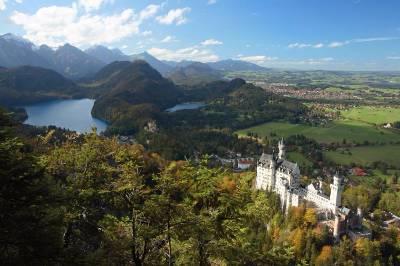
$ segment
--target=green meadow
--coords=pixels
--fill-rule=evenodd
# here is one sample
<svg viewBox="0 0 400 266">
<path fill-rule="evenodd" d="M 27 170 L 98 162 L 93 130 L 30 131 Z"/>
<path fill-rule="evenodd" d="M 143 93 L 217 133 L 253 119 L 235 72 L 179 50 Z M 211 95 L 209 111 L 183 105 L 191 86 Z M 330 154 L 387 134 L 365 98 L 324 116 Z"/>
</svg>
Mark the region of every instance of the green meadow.
<svg viewBox="0 0 400 266">
<path fill-rule="evenodd" d="M 317 141 L 323 143 L 342 142 L 344 138 L 348 142 L 352 142 L 363 143 L 364 141 L 373 142 L 383 142 L 400 141 L 400 134 L 395 131 L 372 126 L 365 122 L 349 120 L 338 120 L 340 121 L 335 121 L 326 126 L 311 126 L 299 124 L 292 124 L 285 122 L 275 122 L 267 123 L 235 132 L 240 136 L 245 136 L 249 133 L 254 133 L 261 137 L 276 135 L 276 137 L 286 137 L 297 134 L 301 134 L 309 138 L 315 139 Z"/>
<path fill-rule="evenodd" d="M 363 106 L 359 107 L 348 109 L 350 110 L 341 111 L 341 115 L 346 119 L 355 120 L 378 125 L 387 123 L 391 123 L 396 121 L 400 121 L 400 108 L 381 107 Z"/>
<path fill-rule="evenodd" d="M 315 140 L 321 143 L 342 143 L 344 139 L 348 143 L 355 143 L 364 144 L 366 141 L 372 143 L 384 143 L 385 145 L 364 146 L 352 148 L 348 152 L 343 150 L 325 152 L 324 155 L 326 159 L 342 165 L 348 165 L 351 163 L 356 163 L 362 165 L 366 165 L 376 161 L 384 161 L 393 166 L 400 167 L 400 145 L 392 145 L 389 143 L 400 142 L 400 131 L 392 129 L 384 129 L 380 125 L 396 121 L 400 121 L 400 108 L 362 106 L 343 111 L 341 113 L 342 119 L 334 121 L 324 126 L 312 126 L 300 124 L 292 124 L 285 122 L 273 122 L 263 124 L 235 132 L 240 136 L 246 136 L 250 133 L 257 134 L 258 137 L 279 138 L 299 134 Z M 310 162 L 300 154 L 294 153 L 289 155 L 290 159 L 304 165 L 309 165 Z"/>
<path fill-rule="evenodd" d="M 314 164 L 307 158 L 302 153 L 298 152 L 290 152 L 287 154 L 287 158 L 292 161 L 298 163 L 300 167 L 310 167 Z"/>
<path fill-rule="evenodd" d="M 400 167 L 400 145 L 380 145 L 378 146 L 367 146 L 350 148 L 349 152 L 341 150 L 331 151 L 325 152 L 324 155 L 327 159 L 336 163 L 344 165 L 347 165 L 352 162 L 362 165 L 366 165 L 371 163 L 375 161 L 383 161 L 393 166 Z"/>
</svg>

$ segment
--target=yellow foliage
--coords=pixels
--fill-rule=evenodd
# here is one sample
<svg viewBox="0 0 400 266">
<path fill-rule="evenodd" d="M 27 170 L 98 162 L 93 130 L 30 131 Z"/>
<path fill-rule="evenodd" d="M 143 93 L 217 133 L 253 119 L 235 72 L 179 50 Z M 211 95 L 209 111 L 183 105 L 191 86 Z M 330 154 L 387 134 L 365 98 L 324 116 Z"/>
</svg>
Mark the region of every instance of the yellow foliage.
<svg viewBox="0 0 400 266">
<path fill-rule="evenodd" d="M 291 213 L 294 220 L 299 220 L 303 219 L 305 209 L 304 206 L 299 206 L 301 207 L 292 207 L 291 209 Z"/>
<path fill-rule="evenodd" d="M 303 253 L 305 242 L 304 236 L 304 232 L 302 229 L 298 228 L 294 231 L 294 233 L 292 237 L 292 243 L 294 247 L 294 250 L 296 257 L 301 257 Z"/>
<path fill-rule="evenodd" d="M 273 230 L 272 234 L 272 238 L 275 240 L 278 240 L 280 237 L 280 231 L 279 227 L 275 227 Z"/>
<path fill-rule="evenodd" d="M 222 181 L 219 185 L 219 187 L 221 191 L 225 191 L 229 193 L 233 193 L 236 189 L 236 182 L 228 177 L 226 176 L 225 176 Z"/>
<path fill-rule="evenodd" d="M 331 264 L 332 262 L 332 247 L 328 245 L 324 245 L 322 249 L 320 254 L 319 255 L 316 260 L 315 265 L 319 266 L 320 265 L 327 266 Z"/>
<path fill-rule="evenodd" d="M 307 227 L 308 226 L 313 226 L 317 224 L 317 219 L 315 209 L 312 208 L 308 208 L 305 213 L 304 217 L 304 221 Z"/>
</svg>

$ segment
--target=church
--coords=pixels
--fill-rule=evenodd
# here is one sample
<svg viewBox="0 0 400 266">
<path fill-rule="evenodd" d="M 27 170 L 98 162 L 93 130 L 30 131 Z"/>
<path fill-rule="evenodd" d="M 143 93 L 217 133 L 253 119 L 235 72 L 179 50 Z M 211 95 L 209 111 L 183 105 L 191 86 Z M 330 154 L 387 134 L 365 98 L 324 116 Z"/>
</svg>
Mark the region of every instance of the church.
<svg viewBox="0 0 400 266">
<path fill-rule="evenodd" d="M 331 221 L 331 227 L 335 238 L 338 239 L 341 233 L 346 233 L 348 226 L 343 223 L 348 221 L 350 210 L 341 206 L 341 199 L 343 188 L 342 179 L 336 174 L 333 179 L 333 183 L 330 186 L 330 195 L 328 196 L 323 193 L 322 184 L 321 180 L 317 185 L 312 183 L 305 187 L 300 186 L 300 170 L 298 164 L 288 161 L 285 157 L 285 145 L 283 139 L 278 144 L 279 154 L 267 154 L 263 153 L 257 164 L 257 173 L 255 185 L 256 189 L 276 192 L 280 198 L 283 210 L 287 211 L 292 206 L 297 207 L 306 202 L 308 206 L 314 207 L 317 210 L 318 220 Z"/>
</svg>

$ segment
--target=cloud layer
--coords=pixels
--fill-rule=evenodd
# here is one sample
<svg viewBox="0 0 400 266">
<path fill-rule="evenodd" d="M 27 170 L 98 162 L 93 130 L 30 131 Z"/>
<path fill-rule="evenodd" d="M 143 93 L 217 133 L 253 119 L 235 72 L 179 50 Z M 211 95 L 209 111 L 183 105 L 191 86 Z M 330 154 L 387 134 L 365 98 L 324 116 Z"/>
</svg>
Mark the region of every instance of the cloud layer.
<svg viewBox="0 0 400 266">
<path fill-rule="evenodd" d="M 335 41 L 327 44 L 319 43 L 314 44 L 304 43 L 293 43 L 288 45 L 288 48 L 321 48 L 325 47 L 332 48 L 337 48 L 354 43 L 364 43 L 371 42 L 384 41 L 388 41 L 399 40 L 400 38 L 400 37 L 376 37 L 372 38 L 358 38 L 349 40 L 341 41 Z"/>
<path fill-rule="evenodd" d="M 105 16 L 85 12 L 81 14 L 79 6 L 85 4 L 84 10 L 97 8 L 108 1 L 95 0 L 89 1 L 87 0 L 71 6 L 52 6 L 40 8 L 36 13 L 30 14 L 14 11 L 10 18 L 13 23 L 22 27 L 26 33 L 24 36 L 36 44 L 47 44 L 51 46 L 58 46 L 67 43 L 78 46 L 85 46 L 99 44 L 110 44 L 117 41 L 140 32 L 139 26 L 146 20 L 155 16 L 159 9 L 158 5 L 150 5 L 137 14 L 131 9 L 126 9 L 116 14 Z"/>
<path fill-rule="evenodd" d="M 185 14 L 191 11 L 191 8 L 187 7 L 183 8 L 174 9 L 170 10 L 166 15 L 157 17 L 157 21 L 161 24 L 168 25 L 174 24 L 179 25 L 185 24 L 187 21 L 187 17 L 186 19 Z"/>
<path fill-rule="evenodd" d="M 111 3 L 114 1 L 112 0 L 79 0 L 78 3 L 78 5 L 82 6 L 86 11 L 90 12 L 90 11 L 99 9 L 102 5 L 107 3 Z"/>
<path fill-rule="evenodd" d="M 213 39 L 208 39 L 204 41 L 201 44 L 204 46 L 222 45 L 223 43 L 223 42 Z"/>
<path fill-rule="evenodd" d="M 185 60 L 190 60 L 202 62 L 211 62 L 219 60 L 219 57 L 211 51 L 206 49 L 202 49 L 197 46 L 188 47 L 176 50 L 167 49 L 154 47 L 148 50 L 149 53 L 158 58 L 162 60 L 180 61 Z"/>
<path fill-rule="evenodd" d="M 0 11 L 1 11 L 5 10 L 7 5 L 5 4 L 9 1 L 7 0 L 0 0 Z M 21 4 L 23 1 L 24 0 L 14 0 L 15 3 Z"/>
<path fill-rule="evenodd" d="M 269 61 L 273 61 L 279 59 L 276 57 L 269 57 L 264 55 L 246 56 L 240 55 L 239 54 L 238 59 L 241 60 L 257 64 L 261 65 L 264 64 Z"/>
</svg>

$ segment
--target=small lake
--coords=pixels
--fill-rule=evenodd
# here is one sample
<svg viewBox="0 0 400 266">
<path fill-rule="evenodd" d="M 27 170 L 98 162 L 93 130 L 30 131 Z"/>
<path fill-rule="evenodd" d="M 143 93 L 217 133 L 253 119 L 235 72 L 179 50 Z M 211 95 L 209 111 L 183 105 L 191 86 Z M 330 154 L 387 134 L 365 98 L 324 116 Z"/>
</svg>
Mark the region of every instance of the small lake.
<svg viewBox="0 0 400 266">
<path fill-rule="evenodd" d="M 171 108 L 165 110 L 168 112 L 174 112 L 182 110 L 191 110 L 198 109 L 207 105 L 201 102 L 187 102 L 189 103 L 185 103 L 179 104 Z"/>
<path fill-rule="evenodd" d="M 23 123 L 36 126 L 48 126 L 52 125 L 58 127 L 76 131 L 81 133 L 90 132 L 92 127 L 96 127 L 98 133 L 105 131 L 107 124 L 103 121 L 92 117 L 91 112 L 95 100 L 91 99 L 80 99 L 76 100 L 59 100 L 49 101 L 31 105 L 23 106 L 26 110 L 29 118 Z"/>
</svg>

